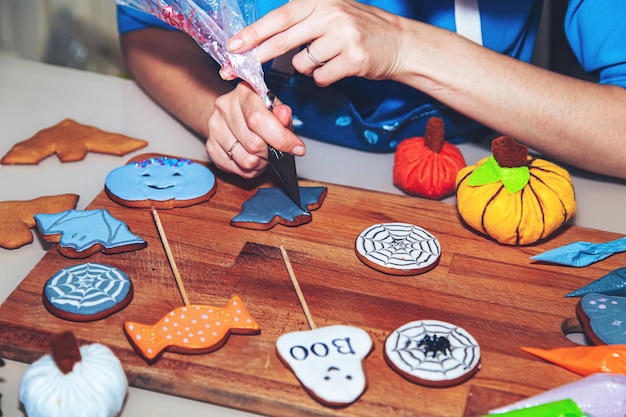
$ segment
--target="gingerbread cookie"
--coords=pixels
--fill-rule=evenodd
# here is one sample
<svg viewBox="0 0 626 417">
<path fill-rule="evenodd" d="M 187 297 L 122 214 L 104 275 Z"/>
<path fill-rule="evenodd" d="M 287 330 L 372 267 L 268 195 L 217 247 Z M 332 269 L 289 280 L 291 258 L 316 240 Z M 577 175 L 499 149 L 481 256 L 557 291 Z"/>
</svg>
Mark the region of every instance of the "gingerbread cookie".
<svg viewBox="0 0 626 417">
<path fill-rule="evenodd" d="M 153 206 L 158 209 L 168 209 L 176 207 L 186 207 L 207 201 L 215 194 L 216 188 L 215 176 L 208 167 L 192 160 L 166 156 L 154 156 L 132 161 L 126 165 L 115 169 L 108 174 L 105 181 L 105 191 L 109 198 L 117 203 L 128 207 L 141 208 L 149 208 Z"/>
<path fill-rule="evenodd" d="M 181 353 L 207 353 L 218 349 L 225 343 L 230 333 L 241 334 L 255 334 L 260 331 L 260 327 L 254 319 L 247 311 L 240 298 L 235 294 L 223 308 L 214 307 L 205 305 L 188 305 L 177 308 L 165 315 L 155 325 L 149 325 L 133 322 L 126 322 L 123 327 L 128 339 L 137 352 L 149 362 L 155 361 L 166 350 Z"/>
<path fill-rule="evenodd" d="M 371 338 L 367 332 L 357 327 L 342 325 L 333 325 L 312 330 L 287 333 L 280 336 L 276 343 L 277 352 L 280 359 L 290 368 L 307 391 L 316 399 L 324 404 L 332 406 L 343 406 L 351 404 L 359 398 L 365 390 L 367 385 L 363 362 L 373 347 Z"/>
<path fill-rule="evenodd" d="M 584 332 L 595 345 L 610 344 L 626 344 L 626 302 L 626 297 L 614 296 L 596 293 L 591 293 L 582 297 L 578 303 L 576 309 L 577 315 L 583 326 Z"/>
<path fill-rule="evenodd" d="M 148 142 L 138 139 L 131 138 L 120 134 L 103 131 L 95 127 L 81 124 L 70 119 L 66 119 L 53 126 L 42 130 L 30 138 L 14 145 L 0 161 L 4 165 L 36 165 L 42 160 L 56 153 L 61 162 L 74 162 L 84 159 L 88 152 L 100 153 L 121 156 L 147 146 Z"/>
<path fill-rule="evenodd" d="M 385 223 L 373 225 L 361 232 L 357 238 L 355 247 L 358 258 L 368 266 L 381 272 L 396 275 L 415 275 L 429 271 L 438 264 L 441 253 L 441 247 L 437 238 L 421 227 L 405 223 Z"/>
<path fill-rule="evenodd" d="M 433 387 L 447 387 L 459 384 L 467 380 L 477 373 L 481 365 L 481 358 L 479 345 L 472 335 L 462 328 L 442 321 L 432 320 L 422 320 L 406 323 L 395 330 L 386 338 L 384 356 L 391 368 L 407 379 L 418 384 Z"/>
<path fill-rule="evenodd" d="M 45 307 L 53 314 L 64 319 L 74 321 L 92 321 L 104 318 L 126 307 L 133 297 L 133 287 L 129 278 L 123 271 L 111 266 L 94 263 L 84 263 L 61 269 L 45 283 L 42 297 Z"/>
<path fill-rule="evenodd" d="M 279 188 L 262 188 L 258 189 L 254 196 L 243 204 L 243 208 L 241 212 L 230 221 L 231 226 L 260 230 L 269 230 L 277 224 L 281 224 L 287 226 L 297 226 L 310 222 L 312 219 L 311 210 L 315 210 L 321 207 L 327 192 L 327 187 L 299 187 L 302 205 L 309 210 L 304 210 L 296 205 L 287 195 L 283 189 Z"/>
<path fill-rule="evenodd" d="M 0 202 L 0 247 L 7 249 L 16 249 L 33 242 L 33 235 L 31 231 L 36 225 L 35 214 L 42 213 L 54 213 L 75 208 L 79 198 L 77 194 L 61 194 L 63 195 L 46 196 L 24 201 L 8 201 Z"/>
<path fill-rule="evenodd" d="M 71 258 L 85 258 L 99 251 L 109 254 L 131 251 L 145 248 L 148 244 L 141 238 L 131 233 L 127 225 L 114 217 L 106 209 L 97 209 L 95 210 L 69 210 L 54 214 L 36 214 L 35 218 L 37 225 L 44 239 L 50 242 L 59 243 L 58 250 L 62 255 Z"/>
</svg>

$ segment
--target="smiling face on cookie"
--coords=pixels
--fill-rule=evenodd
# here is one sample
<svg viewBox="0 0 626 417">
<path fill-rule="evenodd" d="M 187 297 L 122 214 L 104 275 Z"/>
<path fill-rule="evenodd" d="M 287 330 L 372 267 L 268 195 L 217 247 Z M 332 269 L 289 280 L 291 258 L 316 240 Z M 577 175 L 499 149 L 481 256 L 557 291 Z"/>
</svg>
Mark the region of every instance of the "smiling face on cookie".
<svg viewBox="0 0 626 417">
<path fill-rule="evenodd" d="M 350 326 L 334 325 L 309 331 L 293 332 L 282 335 L 277 341 L 277 350 L 280 357 L 291 369 L 302 384 L 309 392 L 322 402 L 334 405 L 346 405 L 355 401 L 364 391 L 367 384 L 362 362 L 372 348 L 372 342 L 370 336 L 362 329 Z"/>
<path fill-rule="evenodd" d="M 110 172 L 106 179 L 105 184 L 108 191 L 119 198 L 130 201 L 152 200 L 157 201 L 194 199 L 210 192 L 216 183 L 213 173 L 205 166 L 187 159 L 160 157 L 136 162 L 120 167 Z"/>
</svg>

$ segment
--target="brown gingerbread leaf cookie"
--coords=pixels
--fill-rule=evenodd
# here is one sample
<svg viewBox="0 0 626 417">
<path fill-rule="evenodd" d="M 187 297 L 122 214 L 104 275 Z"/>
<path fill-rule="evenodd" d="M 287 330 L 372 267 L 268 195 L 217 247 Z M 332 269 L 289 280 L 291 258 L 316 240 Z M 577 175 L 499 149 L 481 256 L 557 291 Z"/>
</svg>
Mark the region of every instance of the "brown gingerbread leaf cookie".
<svg viewBox="0 0 626 417">
<path fill-rule="evenodd" d="M 95 127 L 81 124 L 71 119 L 65 119 L 55 125 L 40 131 L 30 138 L 24 141 L 15 144 L 0 161 L 4 165 L 36 165 L 42 160 L 56 153 L 61 162 L 74 162 L 84 159 L 87 152 L 102 153 L 118 156 L 122 156 L 147 146 L 148 142 L 140 139 L 136 139 L 123 135 L 104 131 Z"/>
<path fill-rule="evenodd" d="M 40 213 L 55 213 L 75 208 L 78 201 L 79 196 L 75 194 L 64 194 L 60 195 L 39 197 L 32 200 L 18 201 L 8 201 L 0 202 L 0 247 L 7 249 L 16 249 L 27 244 L 33 243 L 33 235 L 30 229 L 36 226 L 34 215 Z"/>
</svg>

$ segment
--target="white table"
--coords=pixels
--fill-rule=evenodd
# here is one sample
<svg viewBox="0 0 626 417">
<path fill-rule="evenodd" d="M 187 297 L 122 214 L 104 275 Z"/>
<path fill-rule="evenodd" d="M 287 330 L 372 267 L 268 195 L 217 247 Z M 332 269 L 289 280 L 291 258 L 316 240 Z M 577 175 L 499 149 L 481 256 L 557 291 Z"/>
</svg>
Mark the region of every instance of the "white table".
<svg viewBox="0 0 626 417">
<path fill-rule="evenodd" d="M 0 56 L 0 156 L 5 154 L 14 143 L 28 138 L 41 129 L 52 125 L 67 117 L 82 123 L 148 140 L 150 145 L 136 153 L 156 152 L 207 160 L 203 142 L 184 128 L 148 98 L 132 81 Z M 45 195 L 73 193 L 80 195 L 78 209 L 84 209 L 103 188 L 104 178 L 109 171 L 124 163 L 131 155 L 120 158 L 107 155 L 90 154 L 81 162 L 61 164 L 56 157 L 48 158 L 36 166 L 0 166 L 0 201 L 30 199 Z M 307 140 L 308 154 L 298 160 L 298 170 L 301 177 L 327 182 L 400 194 L 391 181 L 393 155 L 370 154 Z M 626 234 L 626 182 L 593 176 L 575 172 L 573 176 L 577 195 L 578 211 L 574 222 L 583 226 Z M 122 416 L 167 416 L 178 415 L 249 416 L 253 414 L 138 389 L 131 388 Z M 0 249 L 0 301 L 4 300 L 37 263 L 49 247 L 37 235 L 34 243 L 12 251 Z M 0 369 L 0 392 L 2 396 L 2 409 L 5 417 L 23 417 L 18 401 L 18 385 L 27 365 L 7 360 L 6 366 Z M 460 145 L 469 164 L 490 153 L 488 146 L 477 144 Z"/>
</svg>

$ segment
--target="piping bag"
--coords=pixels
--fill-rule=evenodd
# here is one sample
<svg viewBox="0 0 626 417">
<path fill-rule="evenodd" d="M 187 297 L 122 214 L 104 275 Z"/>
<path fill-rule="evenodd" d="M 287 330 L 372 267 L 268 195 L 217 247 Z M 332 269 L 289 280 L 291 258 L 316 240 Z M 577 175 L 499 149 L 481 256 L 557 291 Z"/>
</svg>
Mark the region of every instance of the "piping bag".
<svg viewBox="0 0 626 417">
<path fill-rule="evenodd" d="M 616 253 L 626 251 L 626 237 L 611 241 L 600 243 L 596 243 L 581 241 L 572 243 L 546 251 L 531 257 L 530 260 L 540 261 L 575 267 L 583 267 L 602 260 Z"/>
<path fill-rule="evenodd" d="M 206 52 L 221 66 L 229 69 L 233 74 L 249 83 L 255 91 L 262 99 L 267 108 L 271 111 L 275 104 L 275 97 L 269 90 L 265 82 L 261 63 L 255 58 L 254 51 L 238 54 L 227 52 L 226 45 L 228 39 L 247 25 L 256 20 L 256 0 L 115 0 L 117 4 L 129 7 L 151 15 L 191 36 L 202 49 Z M 308 213 L 308 209 L 302 208 L 295 164 L 294 155 L 279 151 L 268 145 L 268 160 L 285 187 L 289 196 L 299 208 Z"/>
</svg>

